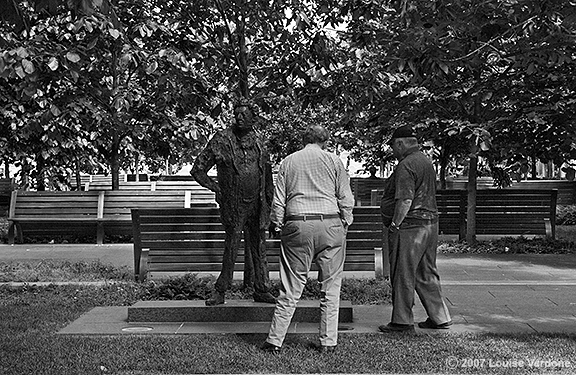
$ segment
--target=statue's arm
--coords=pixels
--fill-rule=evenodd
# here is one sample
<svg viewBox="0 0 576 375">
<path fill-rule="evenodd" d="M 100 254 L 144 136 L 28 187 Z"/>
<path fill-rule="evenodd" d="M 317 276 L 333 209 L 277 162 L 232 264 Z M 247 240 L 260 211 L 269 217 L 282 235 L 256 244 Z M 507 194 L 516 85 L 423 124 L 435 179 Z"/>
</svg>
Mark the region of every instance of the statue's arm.
<svg viewBox="0 0 576 375">
<path fill-rule="evenodd" d="M 217 181 L 212 178 L 208 175 L 208 171 L 216 164 L 216 159 L 215 154 L 212 150 L 213 146 L 212 142 L 209 142 L 205 149 L 200 153 L 195 161 L 190 173 L 199 184 L 205 187 L 214 192 L 218 195 L 220 194 L 220 189 Z"/>
<path fill-rule="evenodd" d="M 265 190 L 266 202 L 270 205 L 272 205 L 272 203 L 274 195 L 274 185 L 272 168 L 271 164 L 268 159 L 264 164 L 265 182 Z"/>
</svg>

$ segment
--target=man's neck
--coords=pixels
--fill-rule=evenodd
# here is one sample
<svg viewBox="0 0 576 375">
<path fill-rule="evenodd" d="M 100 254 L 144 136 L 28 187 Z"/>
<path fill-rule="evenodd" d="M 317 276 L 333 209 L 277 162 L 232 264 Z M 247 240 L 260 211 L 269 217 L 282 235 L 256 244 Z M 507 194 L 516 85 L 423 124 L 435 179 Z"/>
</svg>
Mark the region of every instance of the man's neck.
<svg viewBox="0 0 576 375">
<path fill-rule="evenodd" d="M 419 151 L 419 145 L 416 145 L 408 147 L 402 155 L 399 160 L 401 160 L 408 156 L 409 155 L 415 152 Z"/>
<path fill-rule="evenodd" d="M 310 143 L 306 145 L 305 148 L 307 147 L 311 147 L 315 148 L 324 149 L 325 145 L 325 143 Z"/>
</svg>

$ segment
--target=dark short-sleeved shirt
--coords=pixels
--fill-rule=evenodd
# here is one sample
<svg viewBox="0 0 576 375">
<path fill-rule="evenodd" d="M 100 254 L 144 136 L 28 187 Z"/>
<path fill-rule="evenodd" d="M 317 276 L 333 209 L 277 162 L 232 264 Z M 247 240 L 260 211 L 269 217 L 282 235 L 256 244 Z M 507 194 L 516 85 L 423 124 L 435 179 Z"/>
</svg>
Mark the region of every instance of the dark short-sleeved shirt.
<svg viewBox="0 0 576 375">
<path fill-rule="evenodd" d="M 436 174 L 433 166 L 430 160 L 419 150 L 415 150 L 407 155 L 398 164 L 388 182 L 383 195 L 381 205 L 381 209 L 383 217 L 389 216 L 391 218 L 394 212 L 394 201 L 408 199 L 412 199 L 412 204 L 405 218 L 420 219 L 434 219 L 438 217 L 436 199 Z"/>
</svg>

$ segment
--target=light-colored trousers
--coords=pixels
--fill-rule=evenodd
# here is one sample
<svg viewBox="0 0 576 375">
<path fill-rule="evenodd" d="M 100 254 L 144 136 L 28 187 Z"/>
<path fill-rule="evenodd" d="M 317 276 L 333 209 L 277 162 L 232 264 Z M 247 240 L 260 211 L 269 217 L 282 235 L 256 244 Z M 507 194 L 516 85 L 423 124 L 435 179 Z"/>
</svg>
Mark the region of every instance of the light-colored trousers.
<svg viewBox="0 0 576 375">
<path fill-rule="evenodd" d="M 331 219 L 300 221 L 287 221 L 282 231 L 281 265 L 280 270 L 281 288 L 267 340 L 268 343 L 278 346 L 282 346 L 298 302 L 301 296 L 307 280 L 309 271 L 314 261 L 319 268 L 318 277 L 321 287 L 321 294 L 320 303 L 321 317 L 319 335 L 321 346 L 337 346 L 340 293 L 345 256 L 345 244 L 346 232 L 340 218 Z"/>
<path fill-rule="evenodd" d="M 450 314 L 442 296 L 439 274 L 437 270 L 436 261 L 438 234 L 438 223 L 422 225 L 409 225 L 403 224 L 397 233 L 388 233 L 388 240 L 390 260 L 390 277 L 392 288 L 392 302 L 393 306 L 391 322 L 398 324 L 414 324 L 413 312 L 412 310 L 415 298 L 414 291 L 417 293 L 430 319 L 437 324 L 441 324 L 451 320 Z"/>
</svg>

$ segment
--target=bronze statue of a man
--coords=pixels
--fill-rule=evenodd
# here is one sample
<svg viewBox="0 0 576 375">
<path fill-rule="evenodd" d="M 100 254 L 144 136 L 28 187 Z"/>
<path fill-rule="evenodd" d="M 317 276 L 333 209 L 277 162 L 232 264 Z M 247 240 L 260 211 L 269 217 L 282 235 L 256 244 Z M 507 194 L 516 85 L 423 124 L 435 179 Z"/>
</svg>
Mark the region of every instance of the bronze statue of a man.
<svg viewBox="0 0 576 375">
<path fill-rule="evenodd" d="M 245 258 L 244 285 L 250 286 L 254 278 L 254 301 L 258 302 L 275 303 L 275 299 L 269 292 L 269 278 L 266 254 L 266 230 L 269 224 L 270 205 L 273 197 L 273 188 L 272 173 L 268 155 L 263 142 L 253 128 L 255 109 L 251 102 L 242 98 L 234 107 L 235 122 L 232 126 L 216 133 L 210 140 L 205 148 L 197 158 L 190 173 L 199 184 L 215 192 L 217 201 L 220 206 L 220 215 L 226 234 L 222 268 L 211 297 L 206 301 L 206 305 L 224 304 L 226 290 L 230 288 L 233 277 L 234 267 L 243 232 Z M 215 165 L 217 169 L 217 181 L 206 174 Z"/>
</svg>

